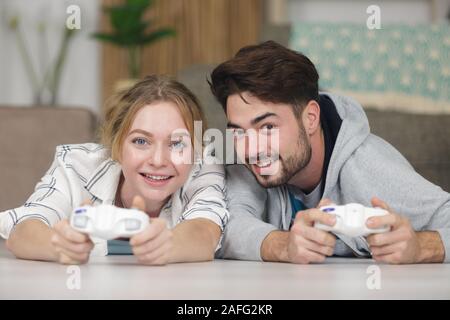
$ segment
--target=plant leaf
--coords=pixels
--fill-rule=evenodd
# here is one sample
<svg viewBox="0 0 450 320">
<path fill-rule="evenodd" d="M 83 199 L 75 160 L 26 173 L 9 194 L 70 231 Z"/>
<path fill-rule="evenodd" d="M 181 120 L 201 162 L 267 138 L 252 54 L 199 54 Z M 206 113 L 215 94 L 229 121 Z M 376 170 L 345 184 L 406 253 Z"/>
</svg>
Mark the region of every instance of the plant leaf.
<svg viewBox="0 0 450 320">
<path fill-rule="evenodd" d="M 126 3 L 116 6 L 102 8 L 109 16 L 113 30 L 110 34 L 102 33 L 96 33 L 92 35 L 94 38 L 124 47 L 141 46 L 158 40 L 162 38 L 175 35 L 175 30 L 167 28 L 158 29 L 151 32 L 146 32 L 151 24 L 151 20 L 143 20 L 143 16 L 148 8 L 153 4 L 153 0 L 126 0 Z"/>
<path fill-rule="evenodd" d="M 163 28 L 154 31 L 151 33 L 146 35 L 141 38 L 141 44 L 146 44 L 154 42 L 166 37 L 176 36 L 176 32 L 174 29 L 168 28 Z"/>
<path fill-rule="evenodd" d="M 112 43 L 122 47 L 124 47 L 128 46 L 128 44 L 122 37 L 115 34 L 97 33 L 95 33 L 91 36 L 99 40 Z"/>
</svg>

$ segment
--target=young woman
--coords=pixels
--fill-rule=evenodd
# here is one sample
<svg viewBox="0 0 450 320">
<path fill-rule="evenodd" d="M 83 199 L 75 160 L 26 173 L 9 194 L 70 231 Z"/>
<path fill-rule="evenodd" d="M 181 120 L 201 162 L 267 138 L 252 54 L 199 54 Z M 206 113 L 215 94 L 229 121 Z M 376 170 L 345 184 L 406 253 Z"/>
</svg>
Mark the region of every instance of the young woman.
<svg viewBox="0 0 450 320">
<path fill-rule="evenodd" d="M 194 121 L 205 122 L 197 99 L 185 86 L 169 78 L 152 75 L 117 97 L 107 112 L 101 135 L 102 144 L 58 145 L 53 164 L 23 207 L 0 213 L 0 234 L 7 239 L 7 247 L 18 258 L 37 260 L 55 261 L 66 264 L 87 263 L 92 250 L 95 254 L 133 253 L 141 264 L 158 265 L 170 263 L 212 260 L 229 215 L 226 207 L 224 173 L 222 166 L 194 161 L 194 140 L 201 144 L 201 137 L 194 136 Z M 74 208 L 87 200 L 93 205 L 110 204 L 125 208 L 134 207 L 145 211 L 152 220 L 145 230 L 126 241 L 91 239 L 88 235 L 75 231 L 67 221 Z"/>
</svg>

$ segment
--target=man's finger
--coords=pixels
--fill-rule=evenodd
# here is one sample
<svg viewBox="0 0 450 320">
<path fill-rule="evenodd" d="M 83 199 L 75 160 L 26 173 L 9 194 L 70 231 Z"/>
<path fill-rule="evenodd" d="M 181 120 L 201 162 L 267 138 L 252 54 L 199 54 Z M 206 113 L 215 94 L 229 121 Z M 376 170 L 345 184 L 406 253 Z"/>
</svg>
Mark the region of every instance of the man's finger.
<svg viewBox="0 0 450 320">
<path fill-rule="evenodd" d="M 400 264 L 401 262 L 397 252 L 380 256 L 374 255 L 371 257 L 377 261 L 377 262 L 381 262 L 391 264 Z"/>
<path fill-rule="evenodd" d="M 391 232 L 376 234 L 372 234 L 367 237 L 367 241 L 370 246 L 378 246 L 376 247 L 388 245 L 399 242 L 403 240 L 403 233 L 402 233 L 397 230 Z"/>
<path fill-rule="evenodd" d="M 326 257 L 326 256 L 315 252 L 304 249 L 304 254 L 309 263 L 320 263 L 324 261 Z"/>
<path fill-rule="evenodd" d="M 334 204 L 331 200 L 327 198 L 323 198 L 323 200 L 322 198 L 317 206 L 317 208 L 323 207 L 324 206 L 328 206 Z"/>
<path fill-rule="evenodd" d="M 300 233 L 303 237 L 309 240 L 316 242 L 317 244 L 326 246 L 334 248 L 336 240 L 335 236 L 329 232 L 328 232 L 318 229 L 311 227 L 305 227 L 301 228 Z"/>
<path fill-rule="evenodd" d="M 396 252 L 402 251 L 404 250 L 403 245 L 402 243 L 395 243 L 393 244 L 384 246 L 376 247 L 372 247 L 370 248 L 373 256 L 375 256 L 379 257 L 392 254 Z"/>
<path fill-rule="evenodd" d="M 382 200 L 377 197 L 372 197 L 371 202 L 371 203 L 373 207 L 378 207 L 388 211 L 388 212 L 392 212 L 391 208 Z"/>
<path fill-rule="evenodd" d="M 322 245 L 318 244 L 317 242 L 311 241 L 307 239 L 302 237 L 299 241 L 298 244 L 311 251 L 321 254 L 321 255 L 330 256 L 334 253 L 334 248 L 330 246 Z"/>
<path fill-rule="evenodd" d="M 305 222 L 308 226 L 312 226 L 314 222 L 319 222 L 326 225 L 330 226 L 334 226 L 335 222 L 336 224 L 336 219 L 335 215 L 325 213 L 317 209 L 311 209 L 306 212 L 305 212 L 300 216 L 300 220 Z"/>
<path fill-rule="evenodd" d="M 394 230 L 395 229 L 402 223 L 401 217 L 398 215 L 393 213 L 383 216 L 377 216 L 369 218 L 366 223 L 367 227 L 374 229 L 383 227 L 387 226 L 391 226 Z"/>
</svg>

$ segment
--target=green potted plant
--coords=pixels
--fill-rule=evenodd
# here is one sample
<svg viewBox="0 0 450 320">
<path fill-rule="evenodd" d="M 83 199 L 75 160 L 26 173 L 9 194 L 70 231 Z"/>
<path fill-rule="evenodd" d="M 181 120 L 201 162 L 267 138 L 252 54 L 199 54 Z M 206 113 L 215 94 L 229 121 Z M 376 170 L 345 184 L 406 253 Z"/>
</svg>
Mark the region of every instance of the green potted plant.
<svg viewBox="0 0 450 320">
<path fill-rule="evenodd" d="M 151 21 L 143 19 L 146 12 L 153 4 L 153 0 L 126 0 L 124 3 L 116 6 L 106 7 L 102 10 L 109 15 L 109 19 L 113 30 L 112 33 L 95 33 L 91 36 L 99 40 L 109 42 L 126 50 L 128 62 L 128 75 L 131 80 L 126 80 L 126 85 L 117 85 L 123 87 L 115 89 L 120 89 L 130 85 L 140 77 L 141 67 L 141 58 L 143 47 L 152 43 L 166 37 L 175 35 L 175 31 L 171 28 L 162 28 L 154 30 L 149 30 L 151 26 Z"/>
</svg>

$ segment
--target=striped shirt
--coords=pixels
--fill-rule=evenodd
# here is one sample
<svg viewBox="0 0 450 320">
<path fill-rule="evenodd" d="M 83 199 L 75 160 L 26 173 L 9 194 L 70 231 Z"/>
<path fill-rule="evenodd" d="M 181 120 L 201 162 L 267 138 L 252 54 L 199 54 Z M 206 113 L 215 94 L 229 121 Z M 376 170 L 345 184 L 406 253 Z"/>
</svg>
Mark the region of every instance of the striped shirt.
<svg viewBox="0 0 450 320">
<path fill-rule="evenodd" d="M 94 205 L 105 204 L 114 204 L 117 190 L 122 171 L 120 164 L 110 158 L 110 151 L 103 146 L 93 143 L 82 144 L 62 145 L 57 147 L 53 164 L 35 188 L 34 192 L 22 207 L 0 212 L 0 234 L 4 239 L 8 238 L 11 231 L 17 224 L 27 219 L 39 219 L 51 227 L 63 218 L 68 218 L 73 209 L 89 198 Z M 159 217 L 165 219 L 170 228 L 184 220 L 199 218 L 208 219 L 219 225 L 223 232 L 229 216 L 226 204 L 226 191 L 225 176 L 223 166 L 212 164 L 194 164 L 186 183 L 174 193 L 162 209 Z M 108 253 L 106 240 L 93 238 L 94 246 L 93 255 L 104 255 Z"/>
</svg>

